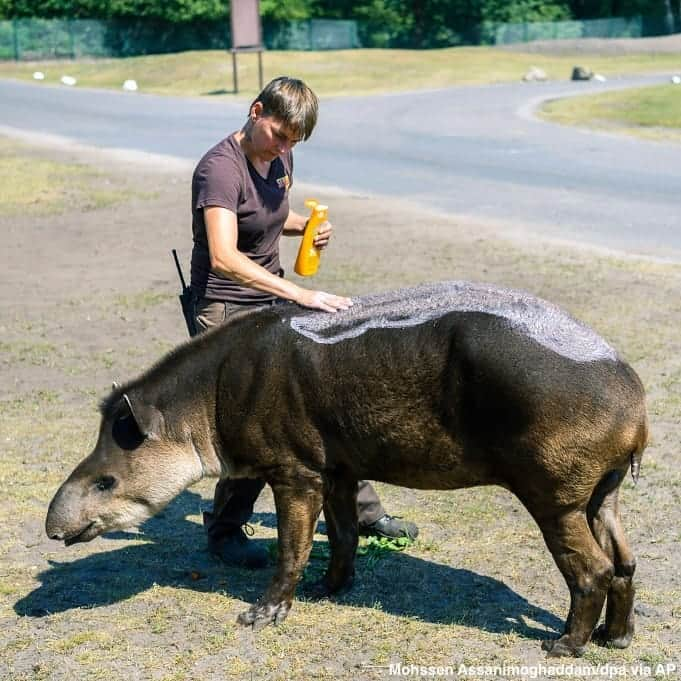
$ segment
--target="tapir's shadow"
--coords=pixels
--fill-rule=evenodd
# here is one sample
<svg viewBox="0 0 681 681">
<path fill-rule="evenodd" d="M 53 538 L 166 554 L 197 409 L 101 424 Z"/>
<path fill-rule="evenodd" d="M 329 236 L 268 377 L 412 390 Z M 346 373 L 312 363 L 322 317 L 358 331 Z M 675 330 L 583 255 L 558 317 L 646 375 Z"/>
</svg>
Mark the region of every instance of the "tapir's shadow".
<svg viewBox="0 0 681 681">
<path fill-rule="evenodd" d="M 202 498 L 194 492 L 184 492 L 162 514 L 143 524 L 143 543 L 133 543 L 112 551 L 103 550 L 70 562 L 50 561 L 50 568 L 37 575 L 43 584 L 15 604 L 15 611 L 18 615 L 39 617 L 76 608 L 89 608 L 120 602 L 155 585 L 179 587 L 208 592 L 221 591 L 251 604 L 263 593 L 272 575 L 273 568 L 253 572 L 225 566 L 207 553 L 203 527 L 185 518 L 201 507 Z M 458 623 L 497 633 L 514 633 L 526 638 L 547 638 L 547 630 L 560 632 L 564 623 L 553 614 L 528 602 L 501 581 L 466 570 L 423 560 L 402 552 L 390 552 L 376 561 L 359 556 L 356 565 L 357 573 L 354 588 L 338 599 L 338 603 L 359 607 L 380 607 L 382 611 L 437 623 Z M 323 573 L 326 561 L 313 558 L 307 571 L 308 581 Z M 254 515 L 254 521 L 266 526 L 277 525 L 274 513 Z M 326 542 L 314 542 L 313 555 L 325 552 Z M 298 591 L 299 597 L 305 598 L 305 583 Z M 133 535 L 118 533 L 108 537 L 119 538 Z M 273 544 L 272 540 L 253 539 L 264 544 Z M 317 531 L 325 531 L 323 521 Z M 532 626 L 531 622 L 541 624 L 544 628 Z M 94 541 L 106 542 L 106 537 Z"/>
</svg>

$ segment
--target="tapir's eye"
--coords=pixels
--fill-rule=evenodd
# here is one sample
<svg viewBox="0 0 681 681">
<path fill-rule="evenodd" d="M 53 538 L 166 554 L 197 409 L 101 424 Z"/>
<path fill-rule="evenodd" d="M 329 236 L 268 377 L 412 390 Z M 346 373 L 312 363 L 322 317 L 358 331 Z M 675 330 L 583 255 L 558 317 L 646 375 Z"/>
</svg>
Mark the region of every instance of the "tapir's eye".
<svg viewBox="0 0 681 681">
<path fill-rule="evenodd" d="M 112 476 L 102 476 L 95 481 L 96 488 L 100 491 L 105 491 L 113 488 L 116 483 L 116 479 Z"/>
<path fill-rule="evenodd" d="M 112 435 L 117 445 L 125 450 L 133 450 L 140 446 L 145 439 L 139 428 L 134 418 L 130 415 L 127 415 L 114 420 L 112 428 Z"/>
</svg>

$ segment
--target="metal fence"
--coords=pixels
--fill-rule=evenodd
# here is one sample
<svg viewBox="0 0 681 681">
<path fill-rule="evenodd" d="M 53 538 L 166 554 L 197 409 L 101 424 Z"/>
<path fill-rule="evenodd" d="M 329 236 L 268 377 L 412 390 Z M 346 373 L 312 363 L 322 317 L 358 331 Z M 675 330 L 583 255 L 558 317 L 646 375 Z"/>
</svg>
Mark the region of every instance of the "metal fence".
<svg viewBox="0 0 681 681">
<path fill-rule="evenodd" d="M 193 49 L 224 49 L 229 43 L 229 26 L 216 26 L 215 22 L 195 22 L 179 24 L 160 21 L 128 20 L 115 20 L 19 19 L 11 21 L 0 21 L 0 59 L 30 60 L 37 59 L 125 56 L 159 53 L 176 52 Z"/>
<path fill-rule="evenodd" d="M 666 34 L 674 30 L 665 17 L 647 17 L 637 16 L 626 18 L 613 18 L 579 21 L 567 21 L 524 23 L 511 23 L 488 26 L 487 31 L 491 35 L 493 44 L 504 44 L 537 41 L 588 38 L 636 38 L 646 36 Z"/>
<path fill-rule="evenodd" d="M 12 21 L 0 21 L 0 59 L 29 60 L 37 59 L 126 56 L 206 49 L 227 49 L 231 44 L 229 23 L 201 22 L 174 23 L 157 20 L 124 20 L 17 19 Z M 265 23 L 263 32 L 265 45 L 268 49 L 287 50 L 307 50 L 350 49 L 362 46 L 359 38 L 357 22 L 338 20 L 313 20 L 271 24 Z"/>
<path fill-rule="evenodd" d="M 358 22 L 353 20 L 334 20 L 317 19 L 306 21 L 295 21 L 284 23 L 265 23 L 263 33 L 264 43 L 268 49 L 287 50 L 310 50 L 351 49 L 364 46 L 360 40 L 358 29 Z"/>
<path fill-rule="evenodd" d="M 213 21 L 178 23 L 142 19 L 84 20 L 54 19 L 18 19 L 10 21 L 0 21 L 0 59 L 28 60 L 91 57 L 116 57 L 206 49 L 227 49 L 231 45 L 229 23 Z M 627 19 L 618 18 L 588 21 L 515 24 L 486 24 L 472 27 L 464 33 L 440 30 L 429 46 L 444 46 L 462 44 L 502 44 L 540 40 L 592 37 L 635 37 L 670 33 L 669 24 L 664 18 L 635 17 Z M 265 48 L 281 50 L 306 50 L 349 49 L 361 47 L 411 47 L 408 35 L 393 35 L 374 25 L 348 20 L 319 20 L 280 22 L 264 22 L 263 29 Z"/>
</svg>

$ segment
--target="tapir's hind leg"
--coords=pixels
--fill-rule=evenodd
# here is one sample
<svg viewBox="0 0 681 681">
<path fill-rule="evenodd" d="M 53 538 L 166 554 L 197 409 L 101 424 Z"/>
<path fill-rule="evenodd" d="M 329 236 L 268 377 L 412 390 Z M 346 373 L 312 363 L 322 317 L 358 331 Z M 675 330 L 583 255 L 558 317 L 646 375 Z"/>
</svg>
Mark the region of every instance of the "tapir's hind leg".
<svg viewBox="0 0 681 681">
<path fill-rule="evenodd" d="M 324 513 L 331 553 L 330 563 L 322 585 L 329 593 L 334 593 L 350 586 L 354 576 L 354 561 L 358 543 L 357 486 L 357 480 L 351 477 L 339 475 L 331 481 L 324 505 Z"/>
<path fill-rule="evenodd" d="M 258 602 L 239 615 L 237 621 L 244 626 L 252 625 L 254 629 L 259 629 L 270 623 L 278 624 L 286 618 L 291 607 L 294 593 L 310 554 L 315 526 L 322 506 L 322 490 L 321 481 L 315 481 L 307 485 L 299 484 L 276 484 L 272 485 L 278 522 L 278 557 L 277 572 L 265 593 Z"/>
<path fill-rule="evenodd" d="M 618 495 L 620 486 L 612 490 L 596 489 L 588 508 L 591 529 L 598 543 L 614 565 L 614 576 L 607 595 L 605 623 L 597 628 L 593 637 L 595 641 L 608 644 L 618 648 L 626 648 L 631 642 L 634 632 L 634 595 L 633 576 L 636 564 L 634 556 L 627 542 L 620 520 Z M 616 481 L 619 486 L 620 476 Z"/>
<path fill-rule="evenodd" d="M 538 518 L 538 522 L 543 533 L 548 547 L 567 583 L 570 593 L 571 603 L 564 634 L 560 638 L 543 642 L 543 648 L 552 656 L 572 655 L 577 656 L 582 654 L 598 621 L 613 575 L 614 570 L 612 562 L 597 543 L 588 525 L 586 513 L 577 509 L 565 512 L 557 516 Z"/>
</svg>

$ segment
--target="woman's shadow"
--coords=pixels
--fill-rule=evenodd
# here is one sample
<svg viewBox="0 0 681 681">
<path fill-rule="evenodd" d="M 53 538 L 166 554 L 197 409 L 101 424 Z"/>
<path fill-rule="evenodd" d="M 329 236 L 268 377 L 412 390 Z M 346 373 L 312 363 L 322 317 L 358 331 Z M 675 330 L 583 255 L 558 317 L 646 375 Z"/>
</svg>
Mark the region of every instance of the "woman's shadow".
<svg viewBox="0 0 681 681">
<path fill-rule="evenodd" d="M 157 516 L 143 524 L 143 534 L 113 533 L 94 541 L 128 538 L 133 540 L 122 548 L 103 550 L 69 562 L 49 561 L 50 567 L 37 575 L 42 585 L 15 603 L 14 611 L 21 616 L 39 617 L 72 609 L 97 607 L 123 601 L 156 585 L 177 587 L 206 592 L 221 592 L 252 604 L 264 591 L 272 575 L 273 568 L 255 571 L 225 566 L 207 552 L 203 527 L 186 518 L 200 510 L 204 500 L 196 492 L 186 491 Z M 360 608 L 373 608 L 379 603 L 382 611 L 435 623 L 457 623 L 496 633 L 514 633 L 526 638 L 538 639 L 562 631 L 563 621 L 550 612 L 532 604 L 499 580 L 467 570 L 423 560 L 404 552 L 382 551 L 357 558 L 355 583 L 350 591 L 338 598 L 338 602 Z M 326 566 L 327 543 L 315 540 L 311 559 L 304 582 L 309 582 L 322 574 Z M 256 513 L 252 521 L 271 528 L 277 527 L 274 513 Z M 251 539 L 267 545 L 274 557 L 276 540 Z M 318 532 L 325 532 L 324 522 L 319 522 Z M 305 587 L 297 592 L 304 597 Z"/>
</svg>

